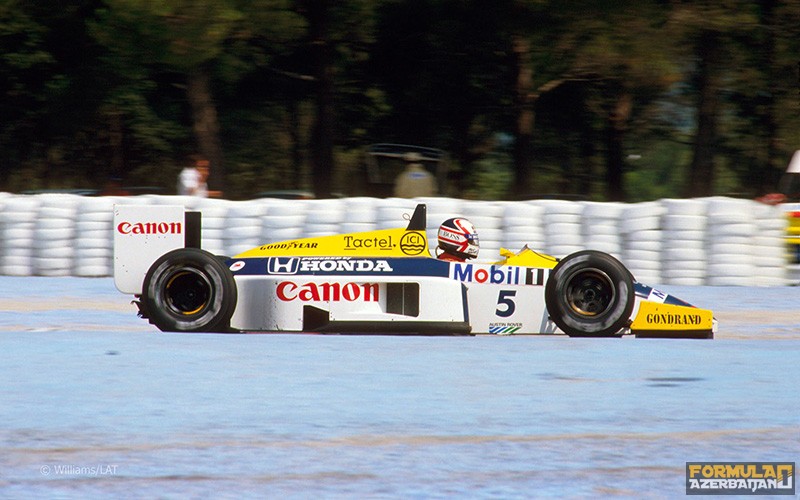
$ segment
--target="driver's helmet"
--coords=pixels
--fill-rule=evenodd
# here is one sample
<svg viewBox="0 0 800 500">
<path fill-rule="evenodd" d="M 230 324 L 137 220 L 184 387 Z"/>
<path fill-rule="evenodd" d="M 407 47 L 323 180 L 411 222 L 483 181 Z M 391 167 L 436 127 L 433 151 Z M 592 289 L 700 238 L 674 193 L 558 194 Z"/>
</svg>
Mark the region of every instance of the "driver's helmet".
<svg viewBox="0 0 800 500">
<path fill-rule="evenodd" d="M 468 219 L 456 217 L 448 219 L 442 223 L 438 231 L 438 247 L 443 251 L 461 258 L 468 259 L 477 257 L 479 250 L 479 240 L 478 235 L 472 223 Z"/>
</svg>

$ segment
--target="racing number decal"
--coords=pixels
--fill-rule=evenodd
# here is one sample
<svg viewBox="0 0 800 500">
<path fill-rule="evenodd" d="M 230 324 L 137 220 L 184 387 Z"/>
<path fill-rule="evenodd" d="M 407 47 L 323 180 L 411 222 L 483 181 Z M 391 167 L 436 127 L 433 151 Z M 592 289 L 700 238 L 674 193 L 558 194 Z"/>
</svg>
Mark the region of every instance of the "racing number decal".
<svg viewBox="0 0 800 500">
<path fill-rule="evenodd" d="M 498 298 L 498 307 L 495 312 L 497 316 L 504 317 L 509 317 L 513 315 L 515 311 L 515 303 L 512 298 L 516 295 L 516 290 L 500 290 Z M 501 307 L 505 305 L 505 308 Z"/>
</svg>

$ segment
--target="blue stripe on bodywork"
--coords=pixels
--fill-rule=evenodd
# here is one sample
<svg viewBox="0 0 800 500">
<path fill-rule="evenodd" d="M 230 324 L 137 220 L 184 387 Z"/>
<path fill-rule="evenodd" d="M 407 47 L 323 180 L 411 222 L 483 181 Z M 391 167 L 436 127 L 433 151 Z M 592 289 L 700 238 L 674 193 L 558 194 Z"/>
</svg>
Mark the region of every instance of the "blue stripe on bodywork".
<svg viewBox="0 0 800 500">
<path fill-rule="evenodd" d="M 259 257 L 253 258 L 229 259 L 228 264 L 234 275 L 261 275 L 280 276 L 303 275 L 346 276 L 412 276 L 449 277 L 450 262 L 441 261 L 431 258 L 354 258 L 347 257 L 337 258 L 295 257 Z"/>
<path fill-rule="evenodd" d="M 634 287 L 635 295 L 643 299 L 648 299 L 653 293 L 663 299 L 663 303 L 673 305 L 677 305 L 690 307 L 694 307 L 693 305 L 676 297 L 646 285 L 634 281 Z"/>
</svg>

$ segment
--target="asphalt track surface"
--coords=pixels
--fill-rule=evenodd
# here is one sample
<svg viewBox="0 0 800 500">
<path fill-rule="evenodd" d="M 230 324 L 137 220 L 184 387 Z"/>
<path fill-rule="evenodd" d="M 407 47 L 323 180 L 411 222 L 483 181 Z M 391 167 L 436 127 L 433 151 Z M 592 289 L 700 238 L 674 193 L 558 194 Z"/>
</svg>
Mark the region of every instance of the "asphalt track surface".
<svg viewBox="0 0 800 500">
<path fill-rule="evenodd" d="M 129 298 L 115 291 L 111 279 L 0 277 L 0 498 L 531 498 L 549 496 L 576 498 L 672 498 L 685 496 L 685 463 L 691 461 L 800 461 L 800 325 L 800 288 L 658 287 L 714 312 L 720 324 L 715 340 L 624 339 L 571 339 L 561 336 L 439 338 L 368 336 L 162 334 L 137 317 Z"/>
</svg>

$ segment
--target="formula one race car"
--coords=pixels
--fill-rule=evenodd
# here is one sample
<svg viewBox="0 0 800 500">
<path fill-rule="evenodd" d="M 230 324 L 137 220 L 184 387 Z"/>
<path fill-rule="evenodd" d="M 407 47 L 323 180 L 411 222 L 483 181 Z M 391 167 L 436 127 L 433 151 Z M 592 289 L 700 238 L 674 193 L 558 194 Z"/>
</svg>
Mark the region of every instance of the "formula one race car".
<svg viewBox="0 0 800 500">
<path fill-rule="evenodd" d="M 611 255 L 591 250 L 577 252 L 561 259 L 538 253 L 526 247 L 518 253 L 501 250 L 502 260 L 492 264 L 448 262 L 431 257 L 426 236 L 426 205 L 419 204 L 405 227 L 270 243 L 229 258 L 214 255 L 200 248 L 200 214 L 177 206 L 141 206 L 121 205 L 115 206 L 115 284 L 120 291 L 136 295 L 140 315 L 164 331 L 199 332 L 297 332 L 426 335 L 523 334 L 565 334 L 576 337 L 609 337 L 633 334 L 639 337 L 712 338 L 717 325 L 711 311 L 698 308 L 636 281 L 627 268 Z"/>
</svg>

